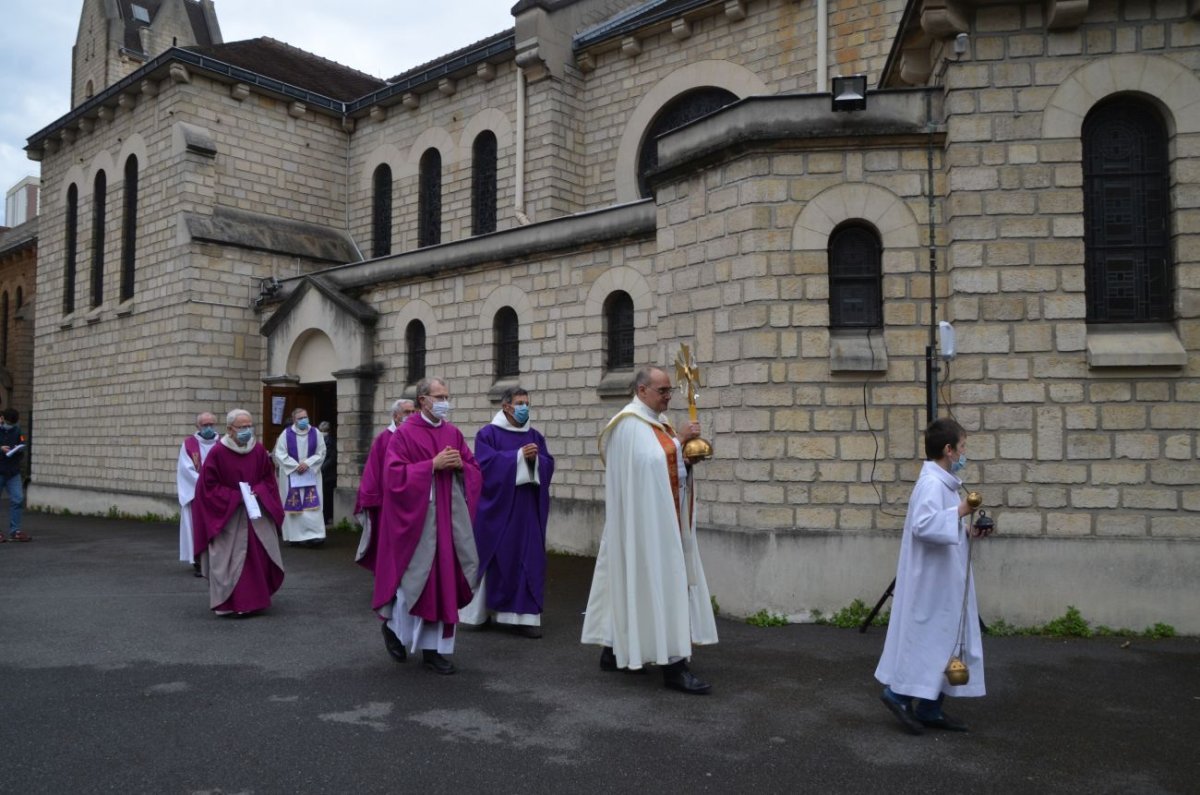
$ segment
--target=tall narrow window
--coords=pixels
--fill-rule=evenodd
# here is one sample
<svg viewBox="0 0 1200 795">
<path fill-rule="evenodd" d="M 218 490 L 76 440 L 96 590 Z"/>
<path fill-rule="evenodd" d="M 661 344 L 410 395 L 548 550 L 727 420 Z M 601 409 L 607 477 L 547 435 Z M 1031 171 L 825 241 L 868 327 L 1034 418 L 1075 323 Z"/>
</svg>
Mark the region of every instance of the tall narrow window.
<svg viewBox="0 0 1200 795">
<path fill-rule="evenodd" d="M 375 258 L 391 255 L 392 233 L 393 184 L 391 167 L 384 163 L 375 169 L 373 177 L 373 206 L 372 253 Z"/>
<path fill-rule="evenodd" d="M 78 194 L 78 190 L 76 184 L 71 184 L 68 189 L 66 203 L 63 310 L 64 315 L 69 315 L 75 311 L 75 299 L 77 268 Z"/>
<path fill-rule="evenodd" d="M 837 227 L 830 237 L 828 255 L 830 327 L 835 328 L 878 328 L 882 326 L 882 292 L 881 247 L 878 235 L 874 229 L 862 223 L 852 222 Z"/>
<path fill-rule="evenodd" d="M 424 378 L 426 373 L 426 333 L 422 321 L 413 319 L 406 328 L 407 373 L 406 380 L 407 384 L 414 384 Z"/>
<path fill-rule="evenodd" d="M 607 297 L 603 308 L 606 338 L 606 369 L 610 371 L 632 369 L 634 362 L 634 305 L 631 297 L 625 291 L 615 291 Z"/>
<path fill-rule="evenodd" d="M 122 224 L 122 250 L 120 296 L 122 302 L 130 300 L 134 296 L 137 229 L 138 197 L 138 162 L 136 156 L 130 155 L 125 164 L 124 173 L 124 210 Z"/>
<path fill-rule="evenodd" d="M 5 291 L 0 302 L 0 365 L 7 366 L 8 362 L 9 332 L 9 293 Z"/>
<path fill-rule="evenodd" d="M 1088 323 L 1166 322 L 1173 319 L 1174 267 L 1170 256 L 1168 147 L 1166 129 L 1160 114 L 1151 104 L 1126 96 L 1098 105 L 1087 116 L 1082 127 L 1085 237 L 1085 284 Z"/>
<path fill-rule="evenodd" d="M 16 290 L 16 308 L 18 311 L 24 306 L 23 287 L 18 286 Z"/>
<path fill-rule="evenodd" d="M 492 131 L 484 131 L 477 136 L 473 145 L 472 174 L 472 235 L 478 235 L 496 231 L 497 207 L 497 139 Z"/>
<path fill-rule="evenodd" d="M 720 109 L 738 99 L 736 95 L 724 89 L 713 87 L 703 87 L 690 90 L 674 98 L 659 111 L 651 122 L 643 138 L 639 152 L 637 177 L 640 195 L 648 198 L 651 194 L 647 177 L 658 165 L 657 137 Z"/>
<path fill-rule="evenodd" d="M 419 167 L 418 248 L 440 244 L 441 218 L 442 163 L 440 154 L 436 148 L 429 148 L 421 157 Z"/>
<path fill-rule="evenodd" d="M 103 296 L 104 249 L 105 233 L 106 207 L 106 176 L 103 170 L 99 170 L 95 178 L 93 196 L 92 258 L 91 265 L 91 307 L 98 307 L 102 304 Z"/>
<path fill-rule="evenodd" d="M 518 376 L 519 372 L 519 326 L 517 314 L 511 307 L 505 306 L 496 313 L 494 320 L 494 359 L 495 379 L 499 379 Z"/>
</svg>

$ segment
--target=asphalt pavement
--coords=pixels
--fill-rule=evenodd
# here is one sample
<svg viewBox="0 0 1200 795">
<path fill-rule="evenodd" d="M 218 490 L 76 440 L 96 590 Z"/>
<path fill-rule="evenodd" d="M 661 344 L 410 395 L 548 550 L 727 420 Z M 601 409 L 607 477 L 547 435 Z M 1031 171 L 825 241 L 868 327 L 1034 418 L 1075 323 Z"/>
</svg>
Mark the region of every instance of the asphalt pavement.
<svg viewBox="0 0 1200 795">
<path fill-rule="evenodd" d="M 639 792 L 928 792 L 1197 793 L 1200 785 L 1200 640 L 984 638 L 988 696 L 948 702 L 946 710 L 970 724 L 971 732 L 906 735 L 880 702 L 873 674 L 884 634 L 810 625 L 763 628 L 719 618 L 720 645 L 698 648 L 691 667 L 714 686 L 710 696 L 691 696 L 664 689 L 659 674 L 601 673 L 598 648 L 578 644 L 592 567 L 590 558 L 551 557 L 543 639 L 526 639 L 498 629 L 459 633 L 455 676 L 437 676 L 413 660 L 398 665 L 387 654 L 370 607 L 371 575 L 351 563 L 358 536 L 336 532 L 322 549 L 283 548 L 287 577 L 269 612 L 243 619 L 215 617 L 207 608 L 207 585 L 177 560 L 177 528 L 167 524 L 26 513 L 25 528 L 35 540 L 0 546 L 0 793 L 112 793 Z M 863 601 L 876 599 L 882 583 L 864 583 Z"/>
</svg>

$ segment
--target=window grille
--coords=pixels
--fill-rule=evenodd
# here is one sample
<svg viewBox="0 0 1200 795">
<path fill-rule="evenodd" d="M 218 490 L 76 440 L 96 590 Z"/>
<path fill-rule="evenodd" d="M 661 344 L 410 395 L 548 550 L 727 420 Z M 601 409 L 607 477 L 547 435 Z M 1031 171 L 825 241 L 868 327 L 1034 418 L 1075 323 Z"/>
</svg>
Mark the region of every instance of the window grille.
<svg viewBox="0 0 1200 795">
<path fill-rule="evenodd" d="M 373 177 L 373 212 L 372 251 L 374 258 L 391 255 L 392 233 L 393 183 L 391 168 L 383 163 L 375 169 Z"/>
<path fill-rule="evenodd" d="M 91 272 L 91 307 L 99 307 L 103 301 L 103 286 L 105 226 L 106 216 L 106 176 L 103 170 L 99 170 L 95 177 L 93 197 L 92 257 Z"/>
<path fill-rule="evenodd" d="M 126 162 L 124 172 L 124 200 L 121 277 L 120 290 L 120 299 L 123 303 L 134 296 L 138 202 L 138 162 L 136 156 L 130 155 Z"/>
<path fill-rule="evenodd" d="M 637 175 L 640 195 L 644 198 L 651 195 L 647 177 L 658 165 L 657 138 L 662 135 L 721 108 L 737 100 L 738 96 L 726 90 L 713 87 L 705 87 L 686 92 L 668 102 L 658 113 L 649 126 L 644 136 L 639 154 Z"/>
<path fill-rule="evenodd" d="M 878 328 L 882 326 L 882 291 L 881 246 L 877 233 L 865 225 L 852 223 L 835 229 L 830 238 L 828 254 L 830 325 L 833 328 Z"/>
<path fill-rule="evenodd" d="M 441 190 L 442 186 L 441 157 L 437 149 L 430 148 L 422 155 L 419 167 L 419 191 L 418 248 L 440 244 L 441 218 Z"/>
<path fill-rule="evenodd" d="M 64 275 L 63 310 L 64 315 L 69 315 L 74 312 L 77 268 L 78 196 L 78 190 L 76 184 L 71 184 L 68 189 L 67 196 L 65 228 L 65 252 Z"/>
<path fill-rule="evenodd" d="M 616 291 L 607 298 L 604 310 L 606 329 L 606 363 L 608 371 L 631 369 L 634 364 L 635 353 L 634 336 L 634 305 L 630 296 L 625 291 Z"/>
<path fill-rule="evenodd" d="M 497 313 L 494 320 L 494 363 L 496 380 L 519 375 L 519 324 L 515 310 L 507 306 L 500 309 Z"/>
<path fill-rule="evenodd" d="M 491 131 L 484 131 L 476 137 L 473 147 L 472 178 L 472 235 L 478 235 L 496 231 L 497 213 L 497 138 Z"/>
<path fill-rule="evenodd" d="M 426 377 L 426 334 L 424 324 L 419 320 L 412 320 L 408 325 L 406 331 L 407 377 L 407 383 L 414 384 Z"/>
<path fill-rule="evenodd" d="M 1169 184 L 1167 134 L 1161 117 L 1150 104 L 1126 97 L 1099 105 L 1086 118 L 1082 129 L 1085 233 L 1085 283 L 1088 323 L 1162 322 L 1173 319 L 1173 268 L 1169 246 Z"/>
</svg>

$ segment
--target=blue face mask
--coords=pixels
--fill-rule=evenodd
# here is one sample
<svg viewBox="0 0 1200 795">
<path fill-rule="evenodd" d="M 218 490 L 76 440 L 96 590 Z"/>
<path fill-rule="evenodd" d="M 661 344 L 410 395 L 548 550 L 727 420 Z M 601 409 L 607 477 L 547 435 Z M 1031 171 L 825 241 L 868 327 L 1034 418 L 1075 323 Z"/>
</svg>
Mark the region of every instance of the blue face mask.
<svg viewBox="0 0 1200 795">
<path fill-rule="evenodd" d="M 239 445 L 245 445 L 254 437 L 254 428 L 252 426 L 240 429 L 236 433 L 236 438 Z"/>
<path fill-rule="evenodd" d="M 296 421 L 295 424 L 296 430 L 301 431 L 305 431 L 309 429 L 310 425 L 309 419 L 305 418 Z"/>
<path fill-rule="evenodd" d="M 951 473 L 959 473 L 966 469 L 968 461 L 967 455 L 965 453 L 960 455 L 959 459 L 951 463 Z"/>
<path fill-rule="evenodd" d="M 205 425 L 200 429 L 199 434 L 202 439 L 207 440 L 212 440 L 217 434 L 215 428 L 211 425 Z"/>
<path fill-rule="evenodd" d="M 529 419 L 529 405 L 518 405 L 513 407 L 513 415 L 518 425 L 524 425 Z"/>
</svg>

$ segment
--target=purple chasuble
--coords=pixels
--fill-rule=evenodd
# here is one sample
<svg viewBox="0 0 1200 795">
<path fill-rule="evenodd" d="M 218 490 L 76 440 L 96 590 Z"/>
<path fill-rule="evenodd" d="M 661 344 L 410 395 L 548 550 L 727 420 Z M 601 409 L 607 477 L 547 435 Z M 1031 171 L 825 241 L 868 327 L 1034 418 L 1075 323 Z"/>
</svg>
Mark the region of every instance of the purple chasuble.
<svg viewBox="0 0 1200 795">
<path fill-rule="evenodd" d="M 367 547 L 356 562 L 361 566 L 374 572 L 378 546 L 377 542 L 380 524 L 379 518 L 383 495 L 383 466 L 388 447 L 394 432 L 386 429 L 373 440 L 364 468 L 352 516 L 365 513 L 372 529 L 372 534 Z"/>
<path fill-rule="evenodd" d="M 486 575 L 486 598 L 489 611 L 528 614 L 542 613 L 546 565 L 545 541 L 549 501 L 549 486 L 554 470 L 554 459 L 548 451 L 543 434 L 531 428 L 521 432 L 510 431 L 490 424 L 480 429 L 475 438 L 476 457 L 483 476 L 483 486 L 474 526 L 481 575 Z M 540 485 L 531 483 L 516 486 L 517 468 L 531 466 L 519 453 L 520 448 L 529 443 L 537 444 L 539 452 L 536 461 Z"/>
<path fill-rule="evenodd" d="M 271 458 L 260 443 L 245 454 L 235 452 L 219 442 L 213 446 L 205 460 L 192 505 L 193 547 L 197 553 L 208 549 L 210 542 L 223 532 L 243 505 L 239 482 L 247 482 L 259 503 L 264 518 L 274 524 L 276 533 L 282 524 L 284 515 Z M 229 600 L 215 609 L 249 612 L 263 609 L 270 605 L 270 597 L 282 584 L 284 573 L 272 560 L 258 539 L 249 519 L 243 511 L 241 515 L 248 529 L 246 557 L 241 576 Z"/>
<path fill-rule="evenodd" d="M 318 488 L 314 486 L 296 487 L 291 486 L 289 477 L 289 487 L 286 499 L 283 504 L 284 510 L 290 513 L 294 513 L 321 509 Z M 298 451 L 297 435 L 291 426 L 284 430 L 288 454 L 293 460 L 301 461 Z M 317 432 L 316 428 L 310 428 L 307 438 L 307 450 L 310 457 L 317 449 Z"/>
<path fill-rule="evenodd" d="M 415 413 L 392 434 L 384 460 L 382 499 L 375 565 L 373 607 L 377 610 L 393 601 L 402 578 L 412 561 L 423 532 L 430 505 L 436 505 L 436 549 L 432 565 L 420 595 L 409 607 L 409 613 L 428 621 L 442 621 L 449 632 L 458 620 L 458 610 L 470 602 L 472 591 L 457 557 L 452 528 L 452 483 L 461 484 L 469 516 L 473 520 L 481 485 L 479 468 L 460 431 L 446 421 L 435 427 Z M 447 446 L 457 449 L 463 460 L 463 469 L 434 472 L 431 460 Z"/>
</svg>

